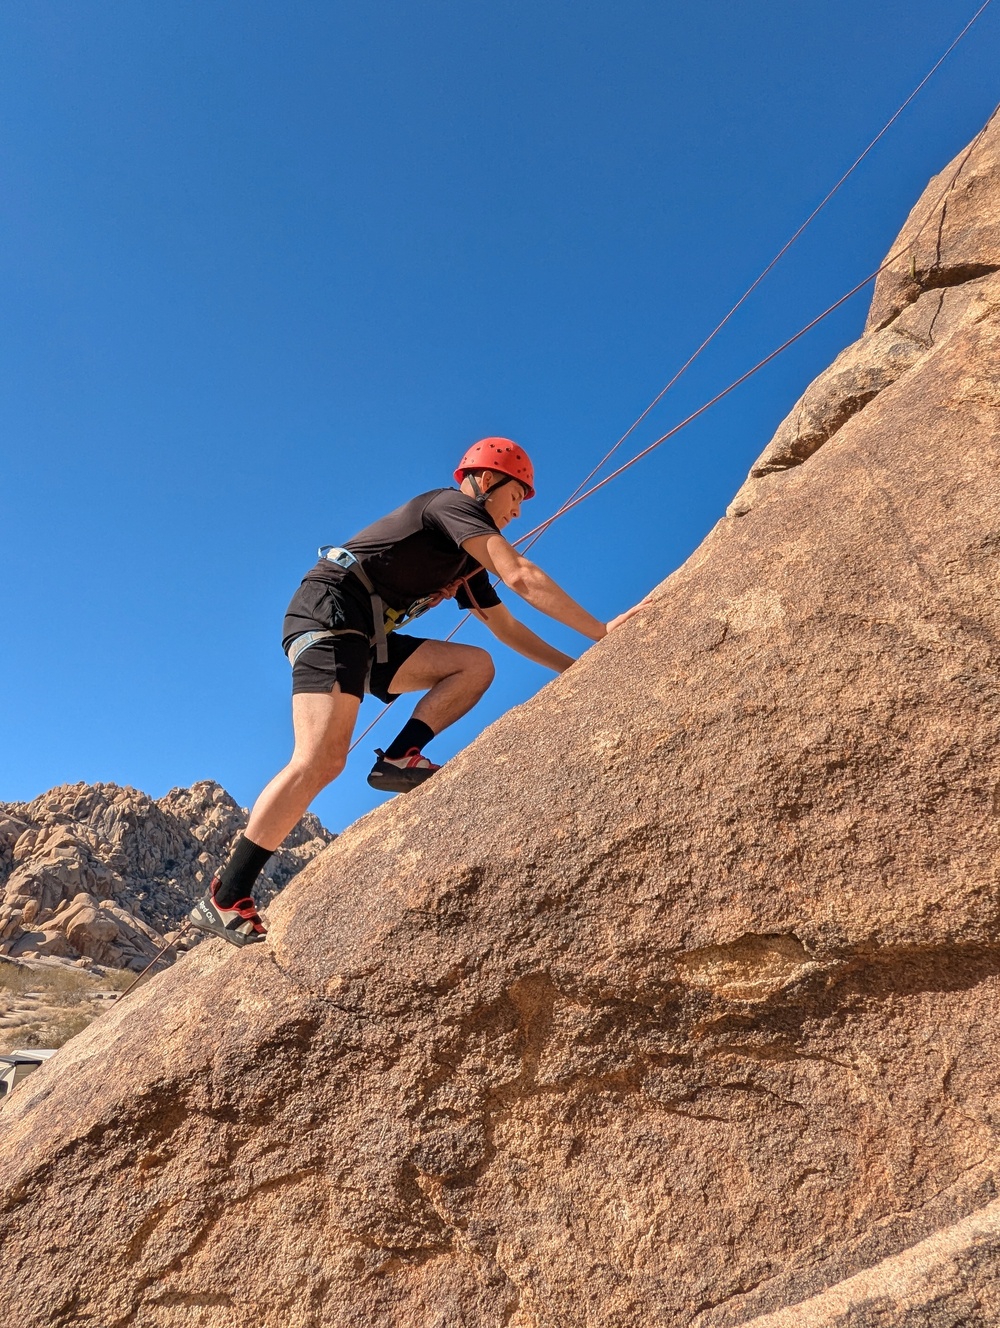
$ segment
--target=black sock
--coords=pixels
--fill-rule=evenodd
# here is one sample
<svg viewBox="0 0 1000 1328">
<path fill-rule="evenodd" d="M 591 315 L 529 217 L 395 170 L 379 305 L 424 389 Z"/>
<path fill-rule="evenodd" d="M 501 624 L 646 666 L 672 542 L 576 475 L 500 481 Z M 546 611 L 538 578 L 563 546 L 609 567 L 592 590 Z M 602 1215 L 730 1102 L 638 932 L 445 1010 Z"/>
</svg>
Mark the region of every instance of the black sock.
<svg viewBox="0 0 1000 1328">
<path fill-rule="evenodd" d="M 273 851 L 258 846 L 241 834 L 236 840 L 227 863 L 217 877 L 218 883 L 215 889 L 215 902 L 222 907 L 230 907 L 239 900 L 251 896 L 257 878 Z"/>
<path fill-rule="evenodd" d="M 433 730 L 426 723 L 415 718 L 411 718 L 386 750 L 385 757 L 392 759 L 397 759 L 404 756 L 412 749 L 422 750 L 424 746 L 432 740 L 435 735 Z"/>
</svg>

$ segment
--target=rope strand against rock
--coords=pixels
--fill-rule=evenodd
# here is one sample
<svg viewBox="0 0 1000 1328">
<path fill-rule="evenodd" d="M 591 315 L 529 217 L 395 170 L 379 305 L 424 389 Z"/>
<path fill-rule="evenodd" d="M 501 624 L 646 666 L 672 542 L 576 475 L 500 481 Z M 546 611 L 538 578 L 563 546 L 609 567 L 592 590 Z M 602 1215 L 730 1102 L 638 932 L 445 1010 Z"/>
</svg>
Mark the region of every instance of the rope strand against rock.
<svg viewBox="0 0 1000 1328">
<path fill-rule="evenodd" d="M 874 280 L 906 252 L 901 248 L 888 256 L 881 265 L 780 345 L 713 397 L 596 484 L 582 492 L 579 486 L 572 496 L 551 516 L 515 541 L 514 545 L 530 548 L 554 522 L 612 481 L 682 430 L 758 372 Z M 919 238 L 956 182 L 967 161 L 1000 110 L 999 103 L 983 127 L 963 154 L 955 170 L 912 240 Z M 384 707 L 351 745 L 349 755 L 377 725 L 394 704 L 395 700 Z M 468 611 L 444 640 L 450 641 L 473 615 Z"/>
<path fill-rule="evenodd" d="M 756 364 L 679 423 L 644 448 L 603 479 L 565 503 L 550 517 L 518 540 L 517 544 L 527 541 L 534 543 L 553 522 L 597 492 L 699 417 L 777 357 L 905 255 L 906 250 L 921 236 L 953 188 L 967 161 L 1000 110 L 999 103 L 984 126 L 970 144 L 926 218 L 907 245 L 890 254 L 881 265 Z"/>
<path fill-rule="evenodd" d="M 137 976 L 133 981 L 118 997 L 118 1003 L 125 999 L 168 950 L 179 941 L 190 928 L 190 921 L 185 921 L 175 934 L 173 940 L 166 942 L 149 963 Z"/>
<path fill-rule="evenodd" d="M 837 193 L 942 65 L 970 30 L 993 0 L 984 0 L 980 7 L 930 69 L 859 155 L 734 304 L 624 433 L 572 492 L 556 515 L 560 514 L 589 484 L 638 426 L 652 411 L 714 340 L 736 313 Z"/>
</svg>

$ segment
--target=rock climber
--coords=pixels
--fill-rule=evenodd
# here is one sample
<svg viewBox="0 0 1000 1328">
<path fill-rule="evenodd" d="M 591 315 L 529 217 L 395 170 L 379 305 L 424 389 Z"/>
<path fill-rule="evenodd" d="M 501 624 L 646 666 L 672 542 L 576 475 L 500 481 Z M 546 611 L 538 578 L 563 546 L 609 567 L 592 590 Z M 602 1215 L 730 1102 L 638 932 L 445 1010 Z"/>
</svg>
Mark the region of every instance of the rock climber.
<svg viewBox="0 0 1000 1328">
<path fill-rule="evenodd" d="M 266 931 L 251 894 L 260 871 L 316 797 L 344 769 L 361 700 L 367 691 L 387 703 L 403 693 L 424 692 L 410 719 L 384 751 L 379 749 L 367 783 L 386 793 L 409 792 L 440 769 L 423 754 L 430 740 L 473 708 L 492 682 L 495 670 L 489 653 L 479 647 L 400 634 L 394 629 L 447 597 L 474 613 L 500 642 L 560 674 L 575 661 L 517 620 L 495 592 L 489 574 L 541 612 L 597 642 L 643 606 L 639 605 L 607 623 L 597 620 L 505 539 L 501 533 L 535 492 L 532 462 L 521 447 L 507 438 L 491 437 L 478 441 L 464 454 L 453 476 L 459 488 L 439 488 L 420 495 L 361 531 L 342 547 L 327 546 L 294 595 L 284 619 L 283 647 L 292 665 L 294 751 L 289 762 L 262 791 L 226 862 L 190 915 L 191 926 L 240 946 L 265 939 Z"/>
</svg>

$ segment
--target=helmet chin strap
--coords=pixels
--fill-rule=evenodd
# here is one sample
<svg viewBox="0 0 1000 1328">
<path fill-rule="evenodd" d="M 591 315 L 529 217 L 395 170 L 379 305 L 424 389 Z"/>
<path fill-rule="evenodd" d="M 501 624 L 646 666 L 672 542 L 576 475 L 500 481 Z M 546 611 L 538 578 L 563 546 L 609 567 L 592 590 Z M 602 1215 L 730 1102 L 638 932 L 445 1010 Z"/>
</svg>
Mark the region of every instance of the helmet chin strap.
<svg viewBox="0 0 1000 1328">
<path fill-rule="evenodd" d="M 482 490 L 475 475 L 470 472 L 467 476 L 472 486 L 475 499 L 483 507 L 489 496 L 511 481 L 515 477 L 503 475 L 486 490 Z"/>
</svg>

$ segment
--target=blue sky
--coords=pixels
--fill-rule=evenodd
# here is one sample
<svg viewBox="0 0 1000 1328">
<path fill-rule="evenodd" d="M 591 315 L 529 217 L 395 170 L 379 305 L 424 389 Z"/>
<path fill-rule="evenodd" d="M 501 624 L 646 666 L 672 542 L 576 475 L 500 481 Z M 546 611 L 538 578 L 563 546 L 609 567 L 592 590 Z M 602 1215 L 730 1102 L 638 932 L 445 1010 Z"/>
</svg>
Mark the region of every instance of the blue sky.
<svg viewBox="0 0 1000 1328">
<path fill-rule="evenodd" d="M 445 483 L 466 444 L 487 433 L 512 435 L 533 454 L 539 490 L 522 527 L 549 513 L 634 419 L 922 77 L 978 6 L 913 0 L 774 0 L 765 7 L 728 0 L 548 0 L 331 3 L 8 0 L 0 10 L 0 443 L 3 466 L 0 800 L 28 799 L 60 782 L 115 781 L 161 795 L 170 787 L 212 777 L 247 805 L 290 752 L 288 669 L 278 643 L 284 606 L 321 543 L 337 542 L 415 493 Z M 536 559 L 595 614 L 612 617 L 683 562 L 711 527 L 798 393 L 862 329 L 867 291 L 715 410 L 555 527 L 536 548 Z M 636 434 L 636 450 L 740 373 L 879 264 L 924 184 L 977 132 L 997 102 L 1000 7 L 993 7 L 746 308 Z M 473 716 L 438 738 L 429 753 L 442 760 L 550 676 L 497 646 L 498 681 Z M 336 830 L 379 801 L 363 781 L 372 755 L 409 713 L 402 702 L 313 808 Z M 524 610 L 525 620 L 574 654 L 586 643 Z M 444 605 L 421 633 L 445 635 L 457 611 Z"/>
</svg>

